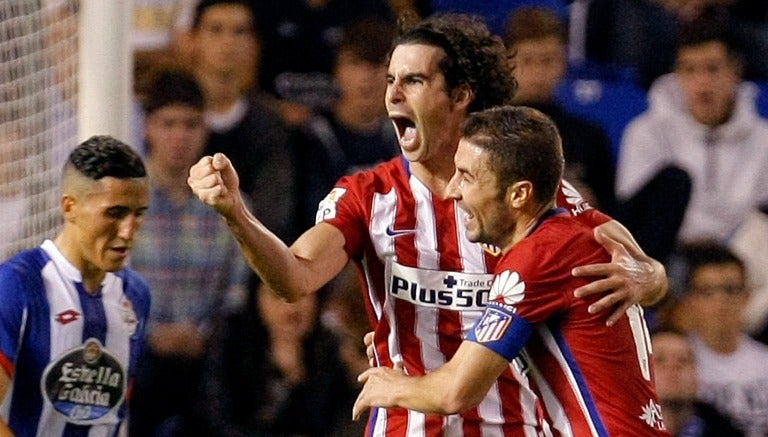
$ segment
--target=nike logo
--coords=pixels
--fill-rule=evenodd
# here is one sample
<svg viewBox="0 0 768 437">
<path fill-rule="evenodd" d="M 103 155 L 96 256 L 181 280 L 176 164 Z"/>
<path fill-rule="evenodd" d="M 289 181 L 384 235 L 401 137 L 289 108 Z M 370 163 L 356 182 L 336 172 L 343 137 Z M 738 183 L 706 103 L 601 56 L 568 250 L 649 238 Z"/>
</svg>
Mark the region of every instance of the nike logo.
<svg viewBox="0 0 768 437">
<path fill-rule="evenodd" d="M 409 229 L 397 230 L 393 229 L 391 225 L 386 228 L 386 234 L 391 237 L 396 237 L 413 234 L 416 233 L 416 229 Z"/>
</svg>

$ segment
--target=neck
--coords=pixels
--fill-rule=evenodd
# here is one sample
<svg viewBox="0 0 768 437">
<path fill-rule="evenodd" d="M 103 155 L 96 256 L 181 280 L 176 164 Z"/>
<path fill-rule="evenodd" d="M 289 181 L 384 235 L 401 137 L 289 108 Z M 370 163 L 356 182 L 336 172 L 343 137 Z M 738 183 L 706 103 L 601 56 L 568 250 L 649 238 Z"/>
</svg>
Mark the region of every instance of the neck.
<svg viewBox="0 0 768 437">
<path fill-rule="evenodd" d="M 67 224 L 64 224 L 64 230 L 54 239 L 54 243 L 65 258 L 80 271 L 84 288 L 90 294 L 95 294 L 100 290 L 101 283 L 106 275 L 105 271 L 91 267 L 88 262 L 80 257 L 76 249 L 77 244 L 68 237 Z"/>
<path fill-rule="evenodd" d="M 692 400 L 680 401 L 675 401 L 674 407 L 663 400 L 661 401 L 664 417 L 664 423 L 671 435 L 675 436 L 681 431 L 683 427 L 695 412 L 695 408 Z"/>
<path fill-rule="evenodd" d="M 511 248 L 529 235 L 538 225 L 548 211 L 555 207 L 554 201 L 543 204 L 531 205 L 530 211 L 520 210 L 516 217 L 513 217 L 514 229 L 506 244 L 501 245 L 503 254 L 508 252 Z"/>
<path fill-rule="evenodd" d="M 702 341 L 712 350 L 718 353 L 728 355 L 733 353 L 737 350 L 741 340 L 740 339 L 741 334 L 736 332 L 730 333 L 718 333 L 713 335 L 701 336 Z"/>
<path fill-rule="evenodd" d="M 192 193 L 186 182 L 188 174 L 186 169 L 181 170 L 173 169 L 160 169 L 154 161 L 150 158 L 147 163 L 147 165 L 153 187 L 162 189 L 167 194 L 174 205 L 179 205 L 186 201 Z"/>
<path fill-rule="evenodd" d="M 239 87 L 239 82 L 235 76 L 231 74 L 225 74 L 205 73 L 199 72 L 196 76 L 205 97 L 206 110 L 219 113 L 228 111 L 241 97 L 242 93 Z"/>
</svg>

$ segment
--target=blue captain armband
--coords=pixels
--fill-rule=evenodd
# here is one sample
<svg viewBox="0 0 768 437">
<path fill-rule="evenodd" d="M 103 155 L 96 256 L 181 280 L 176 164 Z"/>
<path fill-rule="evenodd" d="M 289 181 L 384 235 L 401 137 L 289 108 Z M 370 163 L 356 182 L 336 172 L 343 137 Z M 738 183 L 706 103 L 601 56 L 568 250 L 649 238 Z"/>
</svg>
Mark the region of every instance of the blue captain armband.
<svg viewBox="0 0 768 437">
<path fill-rule="evenodd" d="M 525 346 L 535 326 L 515 313 L 513 308 L 493 302 L 489 302 L 483 315 L 468 333 L 467 340 L 481 344 L 497 353 L 511 362 Z"/>
</svg>

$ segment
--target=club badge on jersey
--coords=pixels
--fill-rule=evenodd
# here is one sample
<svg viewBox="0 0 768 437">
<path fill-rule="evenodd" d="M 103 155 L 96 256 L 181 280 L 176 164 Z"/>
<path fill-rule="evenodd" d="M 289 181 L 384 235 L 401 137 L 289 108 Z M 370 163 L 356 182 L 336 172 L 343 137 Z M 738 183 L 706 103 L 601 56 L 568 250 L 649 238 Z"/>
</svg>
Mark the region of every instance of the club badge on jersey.
<svg viewBox="0 0 768 437">
<path fill-rule="evenodd" d="M 41 386 L 43 397 L 57 412 L 66 417 L 68 422 L 83 425 L 91 425 L 111 412 L 117 410 L 123 403 L 126 391 L 126 373 L 119 361 L 104 348 L 100 341 L 94 338 L 89 338 L 81 345 L 68 351 L 50 362 L 44 371 Z"/>
</svg>

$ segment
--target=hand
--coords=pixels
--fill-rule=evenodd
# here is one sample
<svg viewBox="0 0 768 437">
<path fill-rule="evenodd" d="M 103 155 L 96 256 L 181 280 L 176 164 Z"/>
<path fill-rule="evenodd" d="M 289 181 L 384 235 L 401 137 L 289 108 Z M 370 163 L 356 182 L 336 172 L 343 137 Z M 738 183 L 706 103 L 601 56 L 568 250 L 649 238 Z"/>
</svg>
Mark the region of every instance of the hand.
<svg viewBox="0 0 768 437">
<path fill-rule="evenodd" d="M 364 385 L 353 407 L 353 420 L 358 420 L 367 409 L 373 407 L 389 407 L 396 406 L 393 394 L 393 389 L 396 385 L 398 381 L 402 382 L 408 378 L 402 368 L 402 364 L 392 368 L 388 368 L 380 367 L 370 368 L 358 376 L 358 382 L 363 383 Z"/>
<path fill-rule="evenodd" d="M 607 235 L 604 228 L 598 226 L 595 230 L 595 238 L 612 256 L 612 262 L 576 267 L 571 273 L 575 276 L 601 276 L 605 278 L 596 280 L 575 290 L 575 297 L 580 298 L 594 294 L 607 294 L 587 308 L 591 314 L 611 308 L 613 309 L 606 322 L 609 327 L 621 318 L 629 307 L 635 304 L 649 305 L 659 300 L 666 291 L 667 284 L 666 273 L 663 265 L 657 261 L 637 251 L 632 253 L 622 244 Z"/>
<path fill-rule="evenodd" d="M 212 207 L 224 217 L 229 218 L 237 206 L 243 203 L 239 191 L 239 178 L 230 160 L 223 153 L 218 153 L 213 156 L 205 156 L 190 168 L 190 173 L 187 182 L 195 195 L 204 203 Z"/>
<path fill-rule="evenodd" d="M 148 337 L 148 343 L 156 355 L 167 357 L 171 356 L 180 357 L 189 357 L 193 358 L 202 356 L 205 350 L 205 340 L 196 325 L 186 322 L 178 322 L 176 323 L 159 323 L 153 327 Z"/>
<path fill-rule="evenodd" d="M 373 342 L 374 338 L 374 332 L 370 331 L 364 335 L 363 340 L 365 346 L 366 352 L 366 356 L 367 356 L 370 367 L 376 367 L 375 347 Z"/>
</svg>

